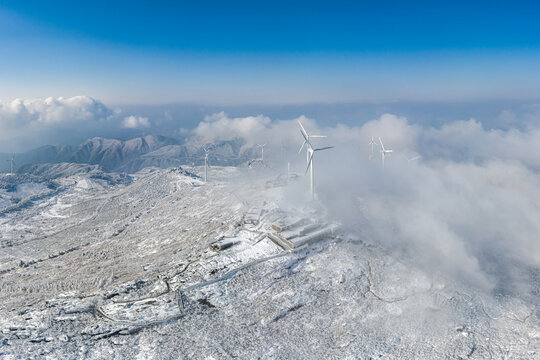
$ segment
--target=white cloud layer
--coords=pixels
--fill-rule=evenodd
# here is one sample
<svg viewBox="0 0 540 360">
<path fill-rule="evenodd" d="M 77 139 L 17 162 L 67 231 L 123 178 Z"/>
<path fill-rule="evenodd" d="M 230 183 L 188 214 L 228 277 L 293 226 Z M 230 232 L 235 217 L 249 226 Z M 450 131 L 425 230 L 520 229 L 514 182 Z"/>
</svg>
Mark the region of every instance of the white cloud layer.
<svg viewBox="0 0 540 360">
<path fill-rule="evenodd" d="M 271 143 L 279 147 L 290 144 L 295 143 L 299 134 L 298 129 L 297 120 L 301 120 L 304 124 L 315 125 L 313 121 L 303 116 L 293 120 L 277 121 L 273 121 L 269 118 L 262 115 L 232 118 L 228 116 L 223 112 L 219 112 L 205 117 L 204 121 L 200 122 L 193 132 L 196 137 L 203 142 L 208 142 L 230 140 L 239 138 L 245 141 L 245 146 L 249 147 L 259 143 Z"/>
<path fill-rule="evenodd" d="M 136 129 L 147 128 L 151 127 L 151 123 L 147 117 L 136 116 L 130 115 L 132 116 L 125 117 L 122 123 L 123 127 L 132 129 Z"/>
<path fill-rule="evenodd" d="M 7 152 L 28 150 L 42 145 L 60 143 L 81 141 L 87 138 L 95 136 L 110 136 L 125 127 L 130 128 L 146 128 L 152 125 L 148 118 L 132 116 L 125 117 L 123 123 L 120 111 L 116 111 L 108 107 L 99 101 L 87 96 L 76 96 L 69 98 L 60 97 L 56 98 L 51 97 L 44 99 L 16 99 L 10 102 L 0 104 L 0 133 L 1 151 Z"/>
<path fill-rule="evenodd" d="M 0 116 L 2 128 L 20 128 L 28 126 L 37 126 L 40 124 L 52 125 L 51 124 L 71 123 L 91 121 L 100 121 L 105 120 L 113 114 L 111 110 L 101 103 L 87 96 L 76 96 L 71 98 L 54 98 L 50 97 L 46 99 L 27 99 L 29 100 L 16 99 L 7 104 L 0 104 Z"/>
<path fill-rule="evenodd" d="M 195 135 L 201 136 L 204 140 L 214 141 L 219 140 L 231 140 L 237 138 L 242 138 L 249 143 L 253 143 L 254 139 L 258 139 L 262 133 L 266 131 L 271 122 L 269 118 L 261 115 L 235 118 L 229 118 L 223 111 L 206 117 L 198 126 L 194 131 Z"/>
</svg>

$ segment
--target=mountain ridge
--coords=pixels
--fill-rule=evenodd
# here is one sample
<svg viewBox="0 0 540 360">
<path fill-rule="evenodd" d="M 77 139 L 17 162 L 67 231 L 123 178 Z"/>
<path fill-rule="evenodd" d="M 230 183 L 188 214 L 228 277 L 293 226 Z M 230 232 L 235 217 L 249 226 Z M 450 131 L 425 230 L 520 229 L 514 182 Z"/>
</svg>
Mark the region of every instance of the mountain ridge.
<svg viewBox="0 0 540 360">
<path fill-rule="evenodd" d="M 69 163 L 95 165 L 99 165 L 104 171 L 112 171 L 134 173 L 145 167 L 152 167 L 164 168 L 188 164 L 202 164 L 204 160 L 204 147 L 211 147 L 210 162 L 216 165 L 240 165 L 257 155 L 253 148 L 244 148 L 244 142 L 239 139 L 222 141 L 206 144 L 191 140 L 185 141 L 161 135 L 147 135 L 126 140 L 98 137 L 91 138 L 78 145 L 47 145 L 19 154 L 15 154 L 16 171 L 24 171 L 30 168 L 29 165 Z M 9 171 L 11 154 L 0 154 L 0 171 Z"/>
</svg>

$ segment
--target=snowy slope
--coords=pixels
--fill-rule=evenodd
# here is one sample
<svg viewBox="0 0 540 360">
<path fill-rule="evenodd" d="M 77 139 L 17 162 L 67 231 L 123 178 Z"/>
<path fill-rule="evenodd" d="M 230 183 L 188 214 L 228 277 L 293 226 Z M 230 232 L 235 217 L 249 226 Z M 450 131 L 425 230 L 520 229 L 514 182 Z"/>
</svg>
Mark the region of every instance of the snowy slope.
<svg viewBox="0 0 540 360">
<path fill-rule="evenodd" d="M 540 356 L 540 316 L 537 295 L 523 293 L 492 297 L 445 278 L 444 274 L 427 272 L 410 260 L 383 248 L 356 233 L 344 232 L 337 223 L 329 222 L 323 206 L 309 203 L 293 204 L 287 200 L 286 188 L 267 181 L 269 175 L 259 176 L 251 169 L 212 167 L 212 182 L 204 183 L 180 169 L 154 170 L 136 174 L 134 183 L 110 185 L 94 181 L 84 173 L 73 175 L 66 191 L 0 218 L 0 333 L 0 357 L 102 358 L 213 359 L 246 358 L 311 359 L 383 358 L 387 359 L 496 358 L 531 359 Z M 233 244 L 220 252 L 210 250 L 215 242 Z M 530 272 L 538 290 L 538 269 L 522 269 Z M 201 167 L 186 169 L 201 173 Z"/>
</svg>

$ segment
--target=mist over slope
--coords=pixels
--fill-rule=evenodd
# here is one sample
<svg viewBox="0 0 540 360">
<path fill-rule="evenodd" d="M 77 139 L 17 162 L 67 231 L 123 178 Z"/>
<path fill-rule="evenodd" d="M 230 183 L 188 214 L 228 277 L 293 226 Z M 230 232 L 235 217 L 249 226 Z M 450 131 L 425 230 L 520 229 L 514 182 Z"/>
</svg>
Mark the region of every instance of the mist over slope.
<svg viewBox="0 0 540 360">
<path fill-rule="evenodd" d="M 241 136 L 248 145 L 264 142 L 268 144 L 266 154 L 284 171 L 287 161 L 291 162 L 294 170 L 303 174 L 305 169 L 305 154 L 297 154 L 301 141 L 297 120 L 302 122 L 310 134 L 327 135 L 326 139 L 314 139 L 314 146 L 336 146 L 332 149 L 316 154 L 314 159 L 316 190 L 321 201 L 330 209 L 328 214 L 376 243 L 380 243 L 407 254 L 427 268 L 449 275 L 457 281 L 490 293 L 534 296 L 538 290 L 533 279 L 540 263 L 540 244 L 537 240 L 540 229 L 537 220 L 540 216 L 540 158 L 534 155 L 540 152 L 540 128 L 521 130 L 513 128 L 507 130 L 487 129 L 474 119 L 449 123 L 437 128 L 412 124 L 404 117 L 386 114 L 361 126 L 338 125 L 330 127 L 319 126 L 316 121 L 304 117 L 287 121 L 272 121 L 264 116 L 231 118 L 222 113 L 208 118 L 194 130 L 197 135 L 207 139 L 225 139 L 235 135 Z M 382 169 L 380 147 L 376 144 L 372 156 L 369 141 L 372 136 L 378 141 L 379 136 L 388 150 L 393 150 Z M 306 199 L 298 195 L 306 192 L 309 184 L 289 189 L 289 199 Z M 523 266 L 531 271 L 516 271 Z"/>
</svg>

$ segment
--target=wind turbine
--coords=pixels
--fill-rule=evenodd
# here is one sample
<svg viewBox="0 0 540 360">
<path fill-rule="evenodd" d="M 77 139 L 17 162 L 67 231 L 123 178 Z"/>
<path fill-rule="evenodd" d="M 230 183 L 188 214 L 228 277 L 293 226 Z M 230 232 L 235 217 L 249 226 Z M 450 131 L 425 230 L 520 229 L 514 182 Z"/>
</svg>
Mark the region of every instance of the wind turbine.
<svg viewBox="0 0 540 360">
<path fill-rule="evenodd" d="M 314 149 L 309 139 L 310 139 L 305 130 L 302 126 L 300 122 L 301 129 L 301 133 L 304 138 L 304 143 L 302 146 L 306 145 L 307 147 L 308 161 L 306 170 L 305 175 L 307 175 L 307 173 L 310 169 L 310 191 L 312 199 L 314 199 L 314 173 L 313 158 L 315 152 L 333 148 L 334 146 L 325 147 L 321 148 L 316 148 Z M 318 137 L 327 137 L 325 136 L 316 136 Z"/>
<path fill-rule="evenodd" d="M 205 167 L 204 178 L 204 182 L 207 182 L 207 180 L 208 165 L 209 149 L 205 148 L 204 148 L 205 154 L 204 161 L 205 159 Z"/>
<path fill-rule="evenodd" d="M 408 156 L 403 155 L 407 161 L 408 162 L 408 166 L 410 166 L 410 163 L 421 158 L 422 157 L 421 155 L 417 155 L 411 158 L 406 157 Z"/>
<path fill-rule="evenodd" d="M 379 140 L 381 147 L 381 156 L 382 166 L 384 169 L 385 163 L 385 158 L 386 154 L 389 154 L 393 152 L 393 150 L 387 149 L 385 149 L 385 148 L 382 141 L 380 137 L 379 136 Z"/>
<path fill-rule="evenodd" d="M 5 160 L 9 162 L 10 162 L 11 168 L 10 174 L 13 174 L 15 162 L 14 158 L 14 154 L 12 154 L 12 158 L 8 160 Z"/>
<path fill-rule="evenodd" d="M 301 152 L 305 145 L 306 147 L 307 145 L 306 158 L 307 163 L 309 166 L 309 147 L 311 147 L 311 144 L 309 140 L 313 138 L 325 138 L 328 136 L 318 135 L 309 135 L 301 123 L 299 119 L 298 122 L 301 129 L 300 128 L 301 133 L 304 138 L 304 141 L 301 147 L 298 152 L 299 153 Z"/>
<path fill-rule="evenodd" d="M 374 155 L 374 145 L 376 145 L 376 143 L 373 136 L 372 135 L 369 143 L 370 146 L 371 144 L 371 152 L 369 156 L 369 160 L 372 160 Z"/>
<path fill-rule="evenodd" d="M 266 142 L 265 144 L 257 144 L 257 147 L 258 145 L 261 149 L 261 160 L 264 164 L 264 147 L 266 146 Z"/>
</svg>

